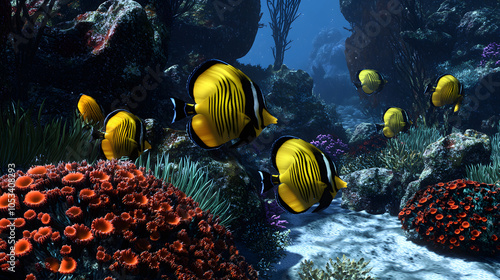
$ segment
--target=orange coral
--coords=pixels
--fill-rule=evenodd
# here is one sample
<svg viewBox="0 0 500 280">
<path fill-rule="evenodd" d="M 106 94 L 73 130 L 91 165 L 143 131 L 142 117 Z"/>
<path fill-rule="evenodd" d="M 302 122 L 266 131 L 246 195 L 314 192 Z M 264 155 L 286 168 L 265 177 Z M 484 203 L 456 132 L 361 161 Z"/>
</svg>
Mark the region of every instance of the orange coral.
<svg viewBox="0 0 500 280">
<path fill-rule="evenodd" d="M 73 258 L 69 257 L 63 257 L 59 267 L 58 272 L 62 274 L 71 274 L 75 272 L 77 267 L 77 263 Z"/>
<path fill-rule="evenodd" d="M 23 192 L 29 190 L 31 185 L 34 181 L 34 179 L 29 176 L 21 176 L 16 179 L 15 184 L 16 190 Z"/>
<path fill-rule="evenodd" d="M 92 221 L 91 229 L 93 234 L 102 238 L 109 237 L 114 232 L 114 228 L 113 224 L 109 221 L 103 218 L 97 218 Z"/>
<path fill-rule="evenodd" d="M 46 195 L 39 191 L 30 191 L 25 195 L 24 204 L 29 207 L 32 208 L 37 208 L 45 205 L 46 201 Z"/>
<path fill-rule="evenodd" d="M 33 248 L 31 243 L 30 243 L 28 239 L 24 239 L 24 238 L 17 241 L 14 246 L 14 252 L 16 257 L 22 257 L 27 255 L 31 253 Z"/>
</svg>

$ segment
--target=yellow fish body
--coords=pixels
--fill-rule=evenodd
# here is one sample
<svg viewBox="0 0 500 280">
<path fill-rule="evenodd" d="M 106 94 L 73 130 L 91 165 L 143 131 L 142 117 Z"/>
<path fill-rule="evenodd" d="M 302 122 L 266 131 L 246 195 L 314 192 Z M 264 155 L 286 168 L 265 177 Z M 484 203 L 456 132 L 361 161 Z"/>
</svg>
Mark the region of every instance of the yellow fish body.
<svg viewBox="0 0 500 280">
<path fill-rule="evenodd" d="M 383 133 L 385 137 L 390 138 L 394 137 L 400 132 L 405 131 L 409 128 L 412 123 L 406 111 L 400 108 L 392 107 L 387 109 L 383 116 L 384 125 L 383 128 Z"/>
<path fill-rule="evenodd" d="M 134 160 L 144 151 L 151 148 L 149 142 L 145 140 L 145 135 L 146 131 L 144 123 L 136 116 L 128 111 L 119 109 L 114 111 L 107 116 L 104 122 L 105 129 L 101 145 L 103 152 L 107 159 L 119 159 L 124 156 Z"/>
<path fill-rule="evenodd" d="M 455 104 L 454 108 L 454 112 L 456 112 L 460 109 L 463 98 L 463 86 L 458 80 L 458 79 L 451 75 L 445 74 L 437 79 L 434 86 L 429 85 L 426 90 L 426 93 L 431 91 L 431 104 L 436 107 L 440 107 L 446 105 Z"/>
<path fill-rule="evenodd" d="M 262 192 L 266 192 L 273 188 L 274 185 L 279 185 L 276 195 L 276 199 L 283 208 L 288 211 L 295 214 L 301 213 L 306 211 L 313 205 L 318 202 L 321 204 L 312 212 L 317 212 L 329 206 L 332 200 L 336 195 L 339 189 L 346 187 L 346 183 L 339 178 L 334 164 L 329 157 L 313 145 L 301 139 L 288 136 L 279 138 L 274 144 L 272 151 L 272 162 L 274 167 L 279 171 L 279 175 L 271 175 L 267 172 L 259 171 L 262 181 Z"/>
<path fill-rule="evenodd" d="M 240 70 L 224 62 L 217 60 L 209 60 L 194 70 L 189 79 L 188 86 L 188 91 L 195 104 L 189 104 L 177 98 L 171 98 L 174 105 L 174 122 L 193 114 L 193 117 L 187 126 L 190 137 L 197 145 L 205 149 L 214 149 L 238 137 L 240 141 L 233 146 L 238 146 L 250 142 L 258 136 L 267 125 L 277 123 L 277 119 L 270 114 L 266 108 L 263 96 L 258 86 L 254 83 Z"/>
<path fill-rule="evenodd" d="M 375 70 L 371 69 L 363 69 L 365 70 L 358 71 L 356 75 L 358 79 L 354 84 L 358 90 L 361 89 L 364 93 L 369 95 L 380 92 L 384 87 L 387 82 L 379 72 Z"/>
<path fill-rule="evenodd" d="M 82 117 L 86 123 L 95 124 L 103 124 L 104 118 L 103 111 L 94 98 L 84 94 L 82 94 L 78 102 L 77 106 L 79 113 Z"/>
</svg>

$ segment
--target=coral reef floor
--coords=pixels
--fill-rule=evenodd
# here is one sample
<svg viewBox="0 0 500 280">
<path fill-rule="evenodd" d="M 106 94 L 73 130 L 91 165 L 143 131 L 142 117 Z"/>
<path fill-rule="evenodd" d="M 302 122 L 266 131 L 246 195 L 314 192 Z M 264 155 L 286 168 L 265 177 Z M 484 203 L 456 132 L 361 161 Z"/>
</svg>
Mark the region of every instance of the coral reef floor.
<svg viewBox="0 0 500 280">
<path fill-rule="evenodd" d="M 323 269 L 330 257 L 334 260 L 344 254 L 348 258 L 357 260 L 363 258 L 370 261 L 369 267 L 373 267 L 371 274 L 378 279 L 425 280 L 459 280 L 474 279 L 489 280 L 500 279 L 500 254 L 492 257 L 484 256 L 472 256 L 450 251 L 445 251 L 429 247 L 424 244 L 418 244 L 407 239 L 397 217 L 388 214 L 376 215 L 369 214 L 364 211 L 356 212 L 340 208 L 341 199 L 338 195 L 329 207 L 320 213 L 307 213 L 298 215 L 286 214 L 281 215 L 289 221 L 288 227 L 291 231 L 292 244 L 286 248 L 288 254 L 276 267 L 278 271 L 272 279 L 298 279 L 298 269 L 302 260 L 306 259 L 313 260 L 316 268 Z"/>
</svg>

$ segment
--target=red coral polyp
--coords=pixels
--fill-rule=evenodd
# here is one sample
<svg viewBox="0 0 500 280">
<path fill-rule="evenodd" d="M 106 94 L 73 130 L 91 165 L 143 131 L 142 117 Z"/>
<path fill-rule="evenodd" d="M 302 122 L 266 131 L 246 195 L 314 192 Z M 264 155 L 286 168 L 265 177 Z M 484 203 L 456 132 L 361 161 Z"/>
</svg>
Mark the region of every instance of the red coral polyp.
<svg viewBox="0 0 500 280">
<path fill-rule="evenodd" d="M 31 189 L 30 188 L 30 187 L 34 181 L 34 180 L 32 177 L 28 176 L 21 176 L 17 178 L 15 182 L 15 189 L 21 192 L 26 192 Z"/>
<path fill-rule="evenodd" d="M 45 194 L 39 191 L 30 191 L 25 195 L 24 204 L 29 207 L 32 208 L 37 208 L 45 205 L 46 201 L 47 202 Z"/>
<path fill-rule="evenodd" d="M 44 166 L 47 172 L 43 175 L 27 174 L 26 191 L 14 190 L 15 194 L 0 193 L 0 212 L 4 214 L 0 219 L 0 231 L 4 233 L 11 224 L 6 214 L 14 200 L 18 236 L 22 238 L 14 245 L 19 264 L 15 266 L 21 276 L 32 275 L 36 279 L 61 278 L 84 278 L 90 275 L 99 275 L 103 279 L 118 279 L 120 275 L 127 275 L 127 279 L 134 280 L 154 275 L 155 279 L 258 279 L 256 271 L 237 253 L 231 233 L 219 224 L 220 220 L 199 208 L 199 204 L 172 185 L 147 174 L 128 161 L 100 161 L 93 166 L 86 163 L 61 163 L 56 166 Z M 10 252 L 10 246 L 0 239 L 0 260 Z M 3 191 L 9 184 L 9 176 L 5 175 L 0 178 L 0 185 Z M 483 223 L 483 217 L 487 217 L 489 223 L 494 221 L 488 216 L 482 214 L 473 221 Z M 481 233 L 477 239 L 483 238 L 488 232 L 478 228 Z M 17 171 L 16 178 L 24 176 L 23 172 Z M 473 237 L 470 233 L 460 232 L 468 238 Z M 495 197 L 485 192 L 482 196 Z"/>
<path fill-rule="evenodd" d="M 400 212 L 398 217 L 401 221 L 404 230 L 417 232 L 421 239 L 445 248 L 492 254 L 497 253 L 500 243 L 497 237 L 500 233 L 500 215 L 491 212 L 498 211 L 498 204 L 500 200 L 499 189 L 491 184 L 478 183 L 473 181 L 456 180 L 448 183 L 439 183 L 417 191 Z M 415 207 L 419 204 L 423 207 Z"/>
</svg>

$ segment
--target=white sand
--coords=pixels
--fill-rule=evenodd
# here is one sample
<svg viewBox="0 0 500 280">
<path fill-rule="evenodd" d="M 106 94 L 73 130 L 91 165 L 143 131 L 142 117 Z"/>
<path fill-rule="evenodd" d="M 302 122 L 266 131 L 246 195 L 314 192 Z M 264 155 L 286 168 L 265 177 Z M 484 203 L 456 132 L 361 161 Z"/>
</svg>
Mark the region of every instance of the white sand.
<svg viewBox="0 0 500 280">
<path fill-rule="evenodd" d="M 344 254 L 349 258 L 356 259 L 363 258 L 370 261 L 369 267 L 373 267 L 371 274 L 379 279 L 412 280 L 495 280 L 500 279 L 500 253 L 495 257 L 472 257 L 462 253 L 438 250 L 407 240 L 397 217 L 388 214 L 376 215 L 369 214 L 364 211 L 356 212 L 340 208 L 340 198 L 336 198 L 328 208 L 319 213 L 311 213 L 311 209 L 306 213 L 296 215 L 286 214 L 281 215 L 289 221 L 288 227 L 291 231 L 292 244 L 287 249 L 287 256 L 276 266 L 278 270 L 272 280 L 285 279 L 299 279 L 297 273 L 300 262 L 306 259 L 313 260 L 316 266 L 323 268 L 330 257 L 334 260 Z"/>
</svg>

